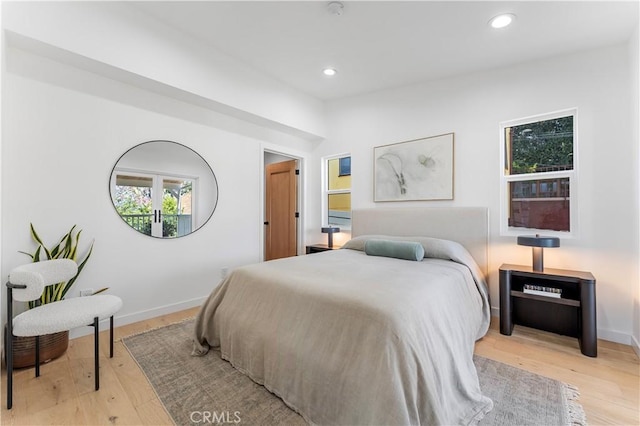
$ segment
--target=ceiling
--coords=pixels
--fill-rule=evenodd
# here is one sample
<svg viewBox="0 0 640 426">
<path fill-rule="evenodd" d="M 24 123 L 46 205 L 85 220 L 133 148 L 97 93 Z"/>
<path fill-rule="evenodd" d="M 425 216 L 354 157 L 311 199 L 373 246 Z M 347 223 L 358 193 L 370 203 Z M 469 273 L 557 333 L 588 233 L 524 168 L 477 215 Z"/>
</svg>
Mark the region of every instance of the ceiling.
<svg viewBox="0 0 640 426">
<path fill-rule="evenodd" d="M 329 1 L 219 1 L 133 2 L 129 5 L 183 32 L 202 40 L 215 49 L 303 92 L 323 100 L 331 100 L 384 89 L 527 62 L 545 60 L 551 57 L 624 42 L 628 40 L 639 20 L 639 1 L 530 1 L 526 2 L 442 1 L 345 1 L 342 15 L 330 14 L 327 7 Z M 511 26 L 497 31 L 486 24 L 493 16 L 506 12 L 518 16 Z M 321 74 L 324 67 L 333 67 L 339 72 L 333 78 Z"/>
</svg>

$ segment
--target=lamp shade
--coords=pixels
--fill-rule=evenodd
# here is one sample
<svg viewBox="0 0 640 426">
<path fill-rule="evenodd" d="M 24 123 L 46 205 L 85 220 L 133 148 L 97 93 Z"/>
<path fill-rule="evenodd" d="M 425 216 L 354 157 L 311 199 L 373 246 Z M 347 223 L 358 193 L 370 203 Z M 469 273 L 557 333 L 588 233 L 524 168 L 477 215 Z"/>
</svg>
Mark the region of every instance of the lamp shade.
<svg viewBox="0 0 640 426">
<path fill-rule="evenodd" d="M 537 235 L 521 236 L 517 236 L 517 243 L 518 245 L 534 247 L 553 248 L 560 247 L 560 239 L 557 237 L 543 236 Z"/>
<path fill-rule="evenodd" d="M 327 233 L 331 234 L 333 233 L 340 232 L 340 228 L 336 227 L 332 227 L 330 226 L 328 227 L 322 227 L 321 229 L 322 233 Z"/>
</svg>

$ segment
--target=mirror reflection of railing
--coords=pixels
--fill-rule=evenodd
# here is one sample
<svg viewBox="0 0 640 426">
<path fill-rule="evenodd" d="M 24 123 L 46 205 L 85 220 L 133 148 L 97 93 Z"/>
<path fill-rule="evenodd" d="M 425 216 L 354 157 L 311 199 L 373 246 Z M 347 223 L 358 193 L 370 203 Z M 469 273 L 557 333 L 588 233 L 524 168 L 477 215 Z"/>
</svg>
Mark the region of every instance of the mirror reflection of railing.
<svg viewBox="0 0 640 426">
<path fill-rule="evenodd" d="M 186 235 L 192 232 L 192 215 L 171 214 L 162 214 L 162 221 L 163 237 L 168 238 L 178 237 Z M 135 230 L 147 235 L 151 235 L 151 229 L 154 216 L 153 214 L 121 214 L 122 219 Z"/>
<path fill-rule="evenodd" d="M 218 197 L 218 189 L 217 180 L 209 164 L 197 153 L 190 148 L 175 142 L 158 140 L 142 143 L 133 147 L 120 157 L 113 169 L 110 181 L 110 194 L 113 205 L 117 213 L 128 226 L 145 235 L 160 238 L 175 238 L 187 235 L 203 226 L 212 215 L 217 205 Z"/>
</svg>

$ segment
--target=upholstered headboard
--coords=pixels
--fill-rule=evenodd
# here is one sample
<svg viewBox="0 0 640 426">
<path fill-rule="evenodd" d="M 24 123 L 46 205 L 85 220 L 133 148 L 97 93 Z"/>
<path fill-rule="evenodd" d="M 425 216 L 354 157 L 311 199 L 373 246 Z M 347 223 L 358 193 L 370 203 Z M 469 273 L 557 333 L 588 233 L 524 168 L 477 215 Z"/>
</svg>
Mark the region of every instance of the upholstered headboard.
<svg viewBox="0 0 640 426">
<path fill-rule="evenodd" d="M 465 247 L 474 258 L 486 277 L 488 268 L 488 209 L 484 207 L 428 207 L 426 208 L 388 208 L 356 209 L 352 211 L 352 237 L 371 234 L 405 236 L 425 236 L 456 241 Z"/>
</svg>

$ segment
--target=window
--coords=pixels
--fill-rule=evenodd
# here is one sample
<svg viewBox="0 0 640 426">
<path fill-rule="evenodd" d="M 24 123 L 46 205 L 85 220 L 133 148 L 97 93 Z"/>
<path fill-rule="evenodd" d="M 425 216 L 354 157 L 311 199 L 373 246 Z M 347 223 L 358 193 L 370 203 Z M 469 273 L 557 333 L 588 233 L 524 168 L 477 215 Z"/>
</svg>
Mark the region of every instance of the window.
<svg viewBox="0 0 640 426">
<path fill-rule="evenodd" d="M 501 190 L 502 198 L 501 230 L 503 234 L 521 232 L 526 229 L 561 233 L 573 233 L 575 221 L 571 219 L 575 215 L 576 171 L 575 160 L 576 144 L 575 130 L 576 110 L 571 110 L 518 120 L 501 124 L 503 169 Z"/>
<path fill-rule="evenodd" d="M 326 159 L 325 203 L 326 209 L 324 216 L 324 221 L 329 225 L 334 225 L 347 230 L 351 228 L 351 159 L 349 155 L 336 156 Z"/>
<path fill-rule="evenodd" d="M 339 176 L 350 176 L 351 174 L 351 158 L 349 157 L 343 157 L 338 159 L 339 161 Z"/>
</svg>

